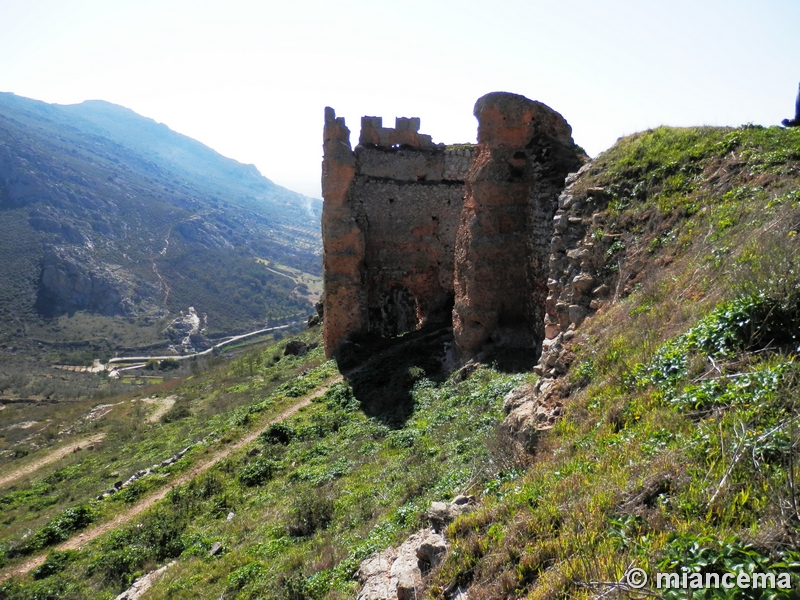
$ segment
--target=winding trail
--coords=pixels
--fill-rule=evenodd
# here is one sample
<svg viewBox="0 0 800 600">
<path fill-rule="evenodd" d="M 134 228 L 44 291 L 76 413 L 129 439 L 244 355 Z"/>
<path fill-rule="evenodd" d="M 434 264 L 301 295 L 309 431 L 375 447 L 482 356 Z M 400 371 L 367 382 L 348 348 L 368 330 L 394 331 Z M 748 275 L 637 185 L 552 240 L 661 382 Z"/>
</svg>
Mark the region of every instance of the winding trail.
<svg viewBox="0 0 800 600">
<path fill-rule="evenodd" d="M 76 451 L 81 448 L 100 442 L 106 437 L 106 433 L 101 433 L 92 437 L 79 440 L 73 442 L 55 450 L 31 463 L 17 469 L 7 474 L 0 476 L 0 488 L 4 487 L 33 472 L 46 465 L 56 461 Z"/>
<path fill-rule="evenodd" d="M 285 420 L 326 392 L 331 385 L 342 380 L 342 375 L 337 375 L 324 383 L 315 391 L 307 395 L 256 430 L 249 433 L 234 443 L 219 450 L 211 456 L 170 482 L 161 489 L 142 499 L 127 510 L 119 514 L 113 520 L 93 526 L 44 553 L 31 558 L 0 575 L 0 584 L 12 577 L 23 575 L 41 565 L 51 550 L 74 550 L 116 528 L 128 522 L 163 498 L 175 487 L 187 482 L 205 471 L 234 452 L 251 443 L 272 424 Z"/>
</svg>

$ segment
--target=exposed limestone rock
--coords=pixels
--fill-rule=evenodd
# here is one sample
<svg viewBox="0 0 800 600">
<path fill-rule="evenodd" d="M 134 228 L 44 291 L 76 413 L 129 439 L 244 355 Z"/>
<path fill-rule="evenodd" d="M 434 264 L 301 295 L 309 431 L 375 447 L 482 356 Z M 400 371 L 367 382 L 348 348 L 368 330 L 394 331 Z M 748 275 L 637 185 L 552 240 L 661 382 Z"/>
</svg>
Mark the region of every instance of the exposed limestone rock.
<svg viewBox="0 0 800 600">
<path fill-rule="evenodd" d="M 307 329 L 318 325 L 323 322 L 324 314 L 324 305 L 322 301 L 318 301 L 320 302 L 315 303 L 316 314 L 309 315 L 307 319 Z"/>
<path fill-rule="evenodd" d="M 134 303 L 129 291 L 133 277 L 122 269 L 111 265 L 99 265 L 90 260 L 60 248 L 54 248 L 43 255 L 38 305 L 42 314 L 51 315 L 78 310 L 88 310 L 107 316 L 132 314 Z"/>
<path fill-rule="evenodd" d="M 175 350 L 182 353 L 188 353 L 195 352 L 207 349 L 211 347 L 211 342 L 202 334 L 205 324 L 197 314 L 195 308 L 190 306 L 185 314 L 181 311 L 180 315 L 170 323 L 164 331 L 165 334 L 171 341 Z"/>
<path fill-rule="evenodd" d="M 508 434 L 526 450 L 532 449 L 539 432 L 552 428 L 555 422 L 563 413 L 563 408 L 560 402 L 553 400 L 553 380 L 539 380 L 536 385 L 526 384 L 513 389 L 504 397 L 503 408 L 507 415 L 502 425 Z"/>
<path fill-rule="evenodd" d="M 31 213 L 29 220 L 29 224 L 38 231 L 57 234 L 69 243 L 80 245 L 87 243 L 87 238 L 83 235 L 78 228 L 69 223 L 57 218 L 58 214 L 51 214 L 39 209 L 34 209 Z"/>
<path fill-rule="evenodd" d="M 417 547 L 416 554 L 417 558 L 423 563 L 423 567 L 428 571 L 439 564 L 447 551 L 447 545 L 443 537 L 436 533 L 429 533 L 423 540 L 421 544 Z"/>
<path fill-rule="evenodd" d="M 209 435 L 201 441 L 186 447 L 169 458 L 162 461 L 158 464 L 154 464 L 150 468 L 140 470 L 133 474 L 129 479 L 124 482 L 120 480 L 114 483 L 110 489 L 97 496 L 98 501 L 110 496 L 132 484 L 143 477 L 149 476 L 163 468 L 170 466 L 185 456 L 186 453 L 195 445 L 203 444 L 208 440 Z M 119 476 L 118 472 L 110 474 L 113 476 Z"/>
<path fill-rule="evenodd" d="M 427 529 L 413 535 L 397 548 L 390 548 L 374 555 L 360 564 L 356 577 L 362 583 L 362 587 L 358 595 L 358 600 L 412 600 L 420 596 L 423 590 L 424 575 L 444 558 L 448 547 L 444 538 L 433 530 Z"/>
<path fill-rule="evenodd" d="M 451 503 L 434 501 L 426 513 L 426 517 L 430 522 L 436 532 L 440 532 L 451 522 L 461 515 L 474 509 L 476 504 L 474 496 L 467 496 L 459 495 Z"/>
<path fill-rule="evenodd" d="M 537 349 L 544 337 L 544 300 L 547 295 L 547 262 L 553 215 L 565 176 L 582 162 L 571 139 L 571 129 L 563 117 L 545 105 L 515 94 L 491 93 L 478 100 L 474 111 L 478 121 L 478 149 L 466 178 L 466 196 L 456 241 L 454 282 L 455 296 L 453 323 L 456 348 L 462 360 L 474 356 L 489 342 L 496 346 Z"/>
<path fill-rule="evenodd" d="M 159 578 L 164 574 L 166 570 L 176 564 L 176 560 L 171 562 L 158 569 L 143 576 L 136 580 L 129 589 L 117 596 L 115 600 L 138 600 L 144 597 L 146 593 L 155 582 Z"/>
<path fill-rule="evenodd" d="M 208 248 L 233 248 L 233 244 L 228 241 L 225 236 L 213 223 L 205 221 L 201 216 L 194 216 L 176 225 L 175 230 L 178 232 L 188 241 L 197 243 Z"/>
</svg>

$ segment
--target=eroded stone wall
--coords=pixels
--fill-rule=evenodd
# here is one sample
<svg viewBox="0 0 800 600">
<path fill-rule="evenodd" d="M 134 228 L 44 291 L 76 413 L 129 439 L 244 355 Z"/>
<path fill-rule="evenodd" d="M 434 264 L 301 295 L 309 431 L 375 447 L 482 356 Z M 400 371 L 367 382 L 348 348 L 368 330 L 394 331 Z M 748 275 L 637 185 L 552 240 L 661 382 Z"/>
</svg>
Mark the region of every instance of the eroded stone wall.
<svg viewBox="0 0 800 600">
<path fill-rule="evenodd" d="M 454 336 L 459 358 L 467 360 L 488 346 L 531 350 L 532 355 L 540 351 L 543 338 L 549 249 L 553 217 L 566 175 L 578 169 L 582 161 L 571 137 L 571 128 L 562 116 L 545 105 L 515 94 L 493 93 L 478 99 L 474 112 L 478 122 L 478 148 L 466 178 L 466 197 L 457 237 L 454 275 L 455 281 Z"/>
<path fill-rule="evenodd" d="M 420 119 L 397 118 L 395 128 L 384 128 L 379 117 L 362 117 L 359 145 L 352 151 L 345 122 L 327 107 L 325 115 L 323 175 L 323 233 L 325 305 L 324 342 L 327 356 L 335 356 L 345 341 L 369 334 L 393 336 L 433 321 L 452 323 L 458 356 L 466 360 L 488 346 L 523 348 L 536 353 L 543 340 L 549 247 L 558 196 L 568 173 L 579 169 L 583 157 L 573 144 L 569 125 L 560 115 L 545 105 L 514 94 L 494 93 L 479 99 L 474 112 L 479 122 L 478 145 L 461 145 L 448 148 L 419 133 Z"/>
<path fill-rule="evenodd" d="M 368 334 L 394 336 L 433 321 L 449 322 L 453 303 L 453 265 L 455 238 L 464 195 L 463 179 L 471 160 L 471 147 L 467 145 L 448 150 L 442 145 L 434 145 L 429 136 L 418 133 L 419 119 L 397 119 L 396 128 L 383 128 L 379 117 L 363 117 L 359 146 L 350 151 L 348 130 L 332 109 L 326 109 L 325 141 L 323 167 L 323 232 L 325 307 L 324 339 L 327 356 L 335 355 L 345 340 Z"/>
<path fill-rule="evenodd" d="M 364 330 L 367 324 L 366 297 L 364 265 L 365 245 L 364 235 L 356 220 L 351 201 L 351 187 L 356 171 L 355 157 L 351 148 L 349 138 L 350 133 L 343 118 L 337 118 L 332 108 L 326 108 L 323 142 L 324 156 L 322 167 L 322 192 L 324 199 L 322 219 L 323 265 L 325 316 L 323 334 L 324 346 L 329 356 L 350 333 Z"/>
</svg>

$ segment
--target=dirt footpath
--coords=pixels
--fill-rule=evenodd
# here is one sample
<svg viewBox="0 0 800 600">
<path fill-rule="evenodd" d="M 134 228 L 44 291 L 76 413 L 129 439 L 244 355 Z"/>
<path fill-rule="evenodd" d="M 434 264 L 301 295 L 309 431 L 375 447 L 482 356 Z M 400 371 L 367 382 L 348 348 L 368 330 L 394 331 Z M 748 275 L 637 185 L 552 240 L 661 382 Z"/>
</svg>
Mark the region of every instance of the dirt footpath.
<svg viewBox="0 0 800 600">
<path fill-rule="evenodd" d="M 0 488 L 4 487 L 16 481 L 21 478 L 34 472 L 44 466 L 60 459 L 78 450 L 100 442 L 106 437 L 105 432 L 91 437 L 73 442 L 55 450 L 31 463 L 20 468 L 8 474 L 0 476 Z"/>
<path fill-rule="evenodd" d="M 57 546 L 55 550 L 61 551 L 71 549 L 76 549 L 104 534 L 126 523 L 166 496 L 172 488 L 187 482 L 197 476 L 234 452 L 251 443 L 265 430 L 272 424 L 285 420 L 326 392 L 329 387 L 342 379 L 340 375 L 328 381 L 314 392 L 306 396 L 255 431 L 251 432 L 233 444 L 219 450 L 210 457 L 195 466 L 189 471 L 172 480 L 163 488 L 144 498 L 124 512 L 118 515 L 112 520 L 90 528 Z M 12 577 L 23 575 L 42 564 L 50 551 L 32 558 L 0 575 L 0 584 Z"/>
</svg>

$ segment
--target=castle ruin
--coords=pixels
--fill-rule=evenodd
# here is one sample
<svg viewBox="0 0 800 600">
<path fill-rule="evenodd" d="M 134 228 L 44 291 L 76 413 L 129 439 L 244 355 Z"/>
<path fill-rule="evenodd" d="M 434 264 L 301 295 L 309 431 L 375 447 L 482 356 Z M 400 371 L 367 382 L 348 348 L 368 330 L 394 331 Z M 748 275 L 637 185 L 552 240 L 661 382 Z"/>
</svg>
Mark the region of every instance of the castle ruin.
<svg viewBox="0 0 800 600">
<path fill-rule="evenodd" d="M 352 151 L 349 130 L 332 108 L 325 108 L 324 151 L 322 174 L 323 209 L 322 226 L 325 317 L 323 338 L 327 357 L 335 356 L 345 342 L 369 335 L 392 337 L 437 321 L 453 325 L 457 356 L 463 361 L 490 347 L 539 349 L 544 335 L 544 312 L 552 220 L 566 175 L 580 168 L 583 157 L 571 139 L 571 129 L 562 116 L 543 104 L 511 93 L 492 93 L 479 99 L 474 110 L 478 121 L 478 144 L 447 147 L 419 132 L 419 118 L 397 118 L 395 128 L 384 128 L 379 117 L 362 117 L 359 144 Z"/>
</svg>

